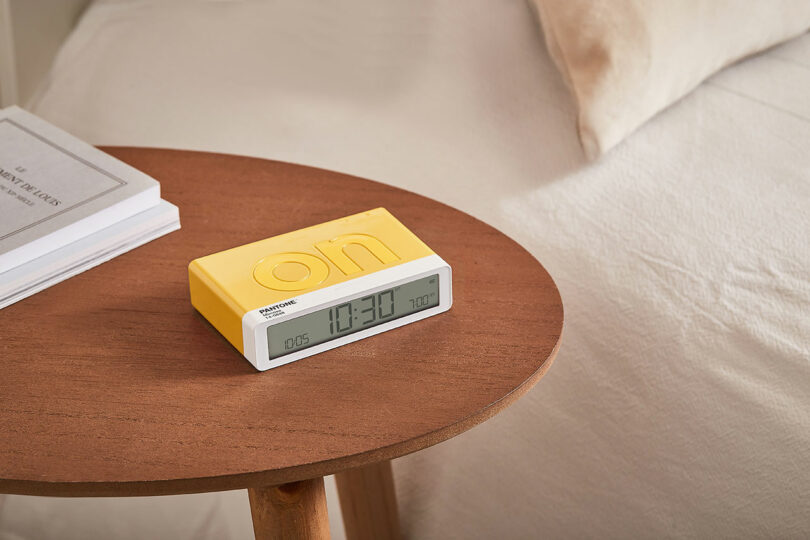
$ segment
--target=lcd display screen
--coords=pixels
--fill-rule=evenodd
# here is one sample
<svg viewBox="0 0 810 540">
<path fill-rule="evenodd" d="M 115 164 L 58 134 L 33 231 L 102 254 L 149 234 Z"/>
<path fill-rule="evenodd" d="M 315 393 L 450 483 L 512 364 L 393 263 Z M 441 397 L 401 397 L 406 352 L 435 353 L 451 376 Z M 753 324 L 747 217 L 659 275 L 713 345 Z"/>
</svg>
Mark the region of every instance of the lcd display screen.
<svg viewBox="0 0 810 540">
<path fill-rule="evenodd" d="M 378 292 L 347 301 L 268 327 L 267 334 L 269 358 L 273 359 L 400 318 L 439 305 L 439 275 L 435 274 Z"/>
</svg>

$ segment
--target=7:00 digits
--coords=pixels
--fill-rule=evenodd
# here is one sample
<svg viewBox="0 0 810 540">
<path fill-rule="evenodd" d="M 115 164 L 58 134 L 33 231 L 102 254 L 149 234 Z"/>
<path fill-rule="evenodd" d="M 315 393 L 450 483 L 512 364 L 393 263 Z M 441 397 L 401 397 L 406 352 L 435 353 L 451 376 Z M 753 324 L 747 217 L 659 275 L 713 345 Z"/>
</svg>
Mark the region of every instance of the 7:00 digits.
<svg viewBox="0 0 810 540">
<path fill-rule="evenodd" d="M 411 303 L 411 308 L 414 309 L 420 308 L 426 306 L 430 303 L 430 298 L 431 294 L 426 294 L 419 297 L 410 299 L 409 300 Z"/>
</svg>

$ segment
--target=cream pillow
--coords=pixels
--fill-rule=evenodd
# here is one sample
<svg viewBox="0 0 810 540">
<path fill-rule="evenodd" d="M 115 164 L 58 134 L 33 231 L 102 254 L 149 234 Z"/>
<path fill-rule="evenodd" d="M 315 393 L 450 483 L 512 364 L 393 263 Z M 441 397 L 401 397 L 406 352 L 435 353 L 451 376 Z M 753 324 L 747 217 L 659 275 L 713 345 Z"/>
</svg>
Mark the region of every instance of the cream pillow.
<svg viewBox="0 0 810 540">
<path fill-rule="evenodd" d="M 686 94 L 717 70 L 741 58 L 803 33 L 810 27 L 810 0 L 530 0 L 536 7 L 550 54 L 569 85 L 577 104 L 579 137 L 587 158 L 595 159 L 619 142 L 655 114 Z"/>
</svg>

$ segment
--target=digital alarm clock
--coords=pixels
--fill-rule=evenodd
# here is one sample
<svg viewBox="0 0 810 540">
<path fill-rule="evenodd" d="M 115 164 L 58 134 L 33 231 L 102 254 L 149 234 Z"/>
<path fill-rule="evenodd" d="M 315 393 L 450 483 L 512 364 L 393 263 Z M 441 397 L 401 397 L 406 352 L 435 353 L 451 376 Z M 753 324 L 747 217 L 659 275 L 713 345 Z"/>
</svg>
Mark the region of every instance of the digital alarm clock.
<svg viewBox="0 0 810 540">
<path fill-rule="evenodd" d="M 452 303 L 451 267 L 383 207 L 291 232 L 196 259 L 189 264 L 191 304 L 235 347 L 260 371 L 279 366 L 447 311 Z"/>
</svg>

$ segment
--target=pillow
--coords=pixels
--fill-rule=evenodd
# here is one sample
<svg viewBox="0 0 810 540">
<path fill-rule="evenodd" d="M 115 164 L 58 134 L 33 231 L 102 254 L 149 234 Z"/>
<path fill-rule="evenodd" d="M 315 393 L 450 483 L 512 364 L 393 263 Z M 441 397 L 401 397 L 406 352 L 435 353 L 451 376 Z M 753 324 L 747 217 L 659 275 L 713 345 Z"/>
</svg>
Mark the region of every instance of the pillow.
<svg viewBox="0 0 810 540">
<path fill-rule="evenodd" d="M 579 138 L 587 157 L 593 160 L 618 143 L 655 114 L 683 96 L 716 71 L 741 58 L 798 35 L 810 28 L 810 0 L 529 0 L 534 4 L 542 26 L 549 52 L 573 93 L 577 105 Z"/>
</svg>

